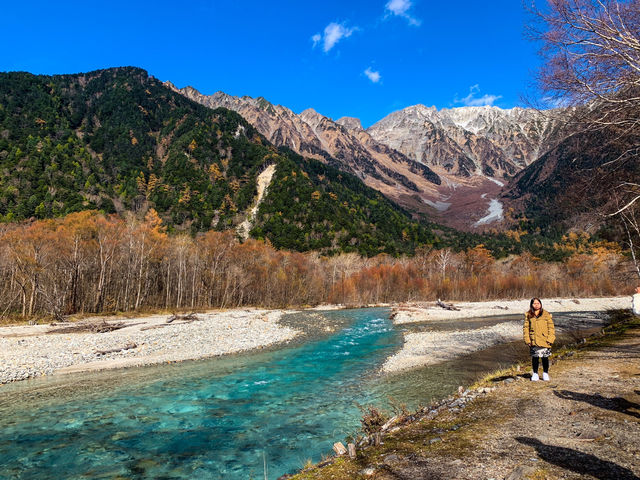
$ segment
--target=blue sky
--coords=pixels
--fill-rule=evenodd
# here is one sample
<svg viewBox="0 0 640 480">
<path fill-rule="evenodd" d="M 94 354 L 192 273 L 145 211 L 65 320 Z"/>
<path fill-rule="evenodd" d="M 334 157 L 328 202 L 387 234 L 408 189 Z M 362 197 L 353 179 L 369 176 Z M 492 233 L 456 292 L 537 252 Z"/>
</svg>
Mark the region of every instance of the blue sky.
<svg viewBox="0 0 640 480">
<path fill-rule="evenodd" d="M 533 75 L 539 63 L 535 45 L 524 38 L 524 27 L 527 17 L 519 0 L 470 1 L 409 0 L 327 1 L 322 2 L 237 0 L 131 1 L 114 0 L 110 2 L 6 0 L 2 7 L 3 27 L 0 32 L 0 71 L 27 71 L 38 74 L 74 73 L 125 65 L 141 67 L 160 80 L 169 80 L 179 87 L 190 85 L 207 95 L 220 90 L 233 95 L 262 96 L 273 103 L 285 105 L 298 113 L 309 107 L 336 120 L 343 116 L 359 117 L 366 128 L 393 111 L 419 103 L 438 108 L 486 104 L 507 108 L 522 105 L 522 96 L 530 91 Z"/>
</svg>

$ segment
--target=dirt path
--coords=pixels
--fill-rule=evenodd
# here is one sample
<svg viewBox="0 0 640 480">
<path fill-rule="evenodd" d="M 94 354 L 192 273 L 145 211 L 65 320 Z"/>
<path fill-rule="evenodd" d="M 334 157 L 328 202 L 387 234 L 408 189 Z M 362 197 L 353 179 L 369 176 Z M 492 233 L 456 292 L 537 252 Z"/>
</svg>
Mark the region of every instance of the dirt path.
<svg viewBox="0 0 640 480">
<path fill-rule="evenodd" d="M 495 391 L 478 396 L 462 410 L 447 408 L 432 419 L 425 418 L 384 437 L 382 446 L 362 451 L 356 460 L 341 459 L 325 469 L 303 474 L 298 478 L 371 478 L 388 480 L 453 479 L 600 479 L 623 480 L 640 479 L 640 326 L 626 331 L 615 343 L 592 350 L 579 352 L 551 366 L 551 382 L 531 382 L 529 370 L 515 377 L 494 379 Z"/>
</svg>

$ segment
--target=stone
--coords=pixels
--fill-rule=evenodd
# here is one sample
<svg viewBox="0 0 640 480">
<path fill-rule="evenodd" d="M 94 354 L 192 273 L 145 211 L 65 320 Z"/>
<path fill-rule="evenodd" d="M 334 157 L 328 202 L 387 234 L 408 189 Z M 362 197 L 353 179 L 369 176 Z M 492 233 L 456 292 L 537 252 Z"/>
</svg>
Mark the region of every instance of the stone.
<svg viewBox="0 0 640 480">
<path fill-rule="evenodd" d="M 398 455 L 394 454 L 388 454 L 390 455 L 386 455 L 383 460 L 383 463 L 388 464 L 399 460 L 400 458 Z"/>
<path fill-rule="evenodd" d="M 344 445 L 341 442 L 337 442 L 333 444 L 333 449 L 338 456 L 345 455 L 347 452 L 347 450 Z"/>
<path fill-rule="evenodd" d="M 356 457 L 356 447 L 354 443 L 348 443 L 347 447 L 348 449 L 349 456 L 351 459 L 355 459 Z"/>
<path fill-rule="evenodd" d="M 531 466 L 520 465 L 513 470 L 504 480 L 519 480 L 525 478 L 527 478 L 536 471 L 536 468 Z"/>
</svg>

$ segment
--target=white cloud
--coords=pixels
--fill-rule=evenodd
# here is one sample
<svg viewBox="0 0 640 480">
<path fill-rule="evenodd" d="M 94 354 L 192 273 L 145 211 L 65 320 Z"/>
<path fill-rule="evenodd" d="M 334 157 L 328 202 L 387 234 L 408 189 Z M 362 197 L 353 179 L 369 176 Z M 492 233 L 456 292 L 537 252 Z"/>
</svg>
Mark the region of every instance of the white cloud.
<svg viewBox="0 0 640 480">
<path fill-rule="evenodd" d="M 391 15 L 398 16 L 404 18 L 408 21 L 410 25 L 416 26 L 420 26 L 421 20 L 418 19 L 409 14 L 409 10 L 412 8 L 413 4 L 411 0 L 389 0 L 385 7 L 387 12 L 387 16 Z"/>
<path fill-rule="evenodd" d="M 377 83 L 381 80 L 381 76 L 379 72 L 380 71 L 373 71 L 369 66 L 364 72 L 364 73 L 373 83 Z"/>
<path fill-rule="evenodd" d="M 346 27 L 344 24 L 333 22 L 325 27 L 323 35 L 317 33 L 311 37 L 314 47 L 318 45 L 322 40 L 323 46 L 323 50 L 325 53 L 331 50 L 341 39 L 350 37 L 354 32 L 358 30 L 357 27 L 351 28 Z"/>
<path fill-rule="evenodd" d="M 480 88 L 478 84 L 472 85 L 469 90 L 469 94 L 465 97 L 461 99 L 456 98 L 453 103 L 459 103 L 465 106 L 491 106 L 499 99 L 503 97 L 500 95 L 496 95 L 486 94 L 480 97 L 475 96 L 480 93 Z"/>
<path fill-rule="evenodd" d="M 552 97 L 548 96 L 544 96 L 542 100 L 544 108 L 556 109 L 557 108 L 566 108 L 569 106 L 569 102 L 565 99 Z"/>
</svg>

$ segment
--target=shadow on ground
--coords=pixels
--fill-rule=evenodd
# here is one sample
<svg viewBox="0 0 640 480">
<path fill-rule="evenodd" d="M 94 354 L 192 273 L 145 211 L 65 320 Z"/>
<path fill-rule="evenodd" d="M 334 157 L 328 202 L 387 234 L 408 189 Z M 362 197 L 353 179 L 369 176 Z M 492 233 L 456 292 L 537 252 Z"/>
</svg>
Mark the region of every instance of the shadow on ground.
<svg viewBox="0 0 640 480">
<path fill-rule="evenodd" d="M 640 404 L 629 401 L 621 397 L 615 397 L 611 398 L 605 397 L 599 394 L 588 394 L 563 390 L 558 391 L 554 390 L 553 394 L 562 399 L 584 402 L 600 408 L 602 408 L 626 414 L 636 418 L 640 418 Z M 632 410 L 639 410 L 636 412 L 630 410 Z"/>
<path fill-rule="evenodd" d="M 515 439 L 522 444 L 534 447 L 539 457 L 546 462 L 554 464 L 564 469 L 572 471 L 581 475 L 589 475 L 595 478 L 603 480 L 609 480 L 613 479 L 622 480 L 640 480 L 632 471 L 607 460 L 603 460 L 593 455 L 584 453 L 573 449 L 545 444 L 537 439 L 529 437 L 516 437 Z"/>
</svg>

